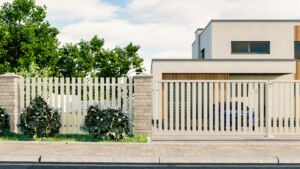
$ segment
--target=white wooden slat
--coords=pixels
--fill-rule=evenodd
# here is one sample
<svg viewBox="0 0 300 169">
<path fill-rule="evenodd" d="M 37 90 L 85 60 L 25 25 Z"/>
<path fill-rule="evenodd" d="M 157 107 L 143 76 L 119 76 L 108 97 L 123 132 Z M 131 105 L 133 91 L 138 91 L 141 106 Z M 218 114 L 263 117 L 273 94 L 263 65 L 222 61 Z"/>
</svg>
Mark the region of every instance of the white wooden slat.
<svg viewBox="0 0 300 169">
<path fill-rule="evenodd" d="M 95 80 L 94 87 L 95 96 L 94 105 L 100 106 L 99 105 L 99 80 L 97 76 L 94 80 Z"/>
<path fill-rule="evenodd" d="M 25 107 L 28 107 L 30 103 L 31 97 L 31 79 L 30 78 L 26 78 L 26 102 Z"/>
<path fill-rule="evenodd" d="M 94 94 L 93 87 L 93 78 L 89 78 L 88 81 L 88 99 L 89 99 L 88 103 L 88 107 L 92 105 L 93 105 L 94 102 L 93 97 L 93 92 Z"/>
<path fill-rule="evenodd" d="M 221 119 L 220 126 L 221 124 L 220 129 L 220 130 L 223 134 L 224 130 L 224 124 L 225 126 L 224 122 L 225 118 L 224 117 L 224 111 L 225 113 L 224 108 L 225 108 L 224 103 L 225 105 L 224 99 L 225 95 L 224 97 L 224 82 L 221 82 L 220 85 L 220 105 L 221 103 L 220 111 L 221 109 L 220 114 L 220 121 Z"/>
<path fill-rule="evenodd" d="M 191 129 L 191 103 L 190 105 L 191 101 L 191 83 L 189 83 L 191 82 L 187 83 L 187 87 L 186 94 L 187 100 L 186 104 L 187 108 L 186 115 L 187 113 L 186 117 L 187 125 L 186 124 L 187 128 L 187 131 L 190 131 Z"/>
<path fill-rule="evenodd" d="M 163 108 L 164 108 L 163 105 L 163 99 L 162 95 L 163 97 L 162 83 L 156 82 L 155 80 L 154 85 L 158 85 L 153 88 L 158 90 L 157 97 L 153 98 L 154 104 L 158 104 L 156 105 L 158 106 L 155 112 L 153 112 L 154 114 L 153 118 L 156 119 L 154 127 L 154 128 L 158 129 L 156 131 L 160 133 L 164 130 L 162 130 L 163 126 L 163 116 L 162 112 L 164 111 Z M 118 97 L 118 101 L 119 99 L 121 97 Z M 119 91 L 118 92 L 119 94 Z"/>
<path fill-rule="evenodd" d="M 112 97 L 111 95 L 112 104 L 112 108 L 116 108 L 116 91 L 115 93 L 116 87 L 115 82 L 115 78 L 112 78 L 111 81 L 112 81 L 111 85 Z"/>
<path fill-rule="evenodd" d="M 47 94 L 48 82 L 48 78 L 42 78 L 43 82 L 43 94 L 42 95 L 45 100 L 48 100 Z"/>
<path fill-rule="evenodd" d="M 117 100 L 118 104 L 117 103 L 119 109 L 120 107 L 121 109 L 121 100 L 122 96 L 121 91 L 122 86 L 121 88 L 122 84 L 121 85 L 122 78 L 118 78 L 117 81 L 118 87 L 117 85 L 118 92 L 117 97 L 118 95 L 118 100 L 117 98 L 118 102 Z"/>
<path fill-rule="evenodd" d="M 105 78 L 106 85 L 105 86 L 105 94 L 106 92 L 105 97 L 105 105 L 108 109 L 109 108 L 111 107 L 110 102 L 110 78 L 106 77 L 108 78 Z M 127 109 L 128 108 L 124 109 L 127 110 Z"/>
<path fill-rule="evenodd" d="M 196 82 L 192 83 L 192 131 L 196 132 L 196 112 L 197 114 L 196 109 L 196 102 L 197 104 L 196 99 L 196 93 L 197 95 L 196 87 L 196 83 L 194 83 Z"/>
<path fill-rule="evenodd" d="M 186 99 L 185 94 L 185 83 L 183 82 L 181 82 L 181 88 L 180 86 L 181 90 L 181 101 L 180 99 L 181 107 L 180 113 L 181 117 L 180 124 L 181 131 L 184 131 L 185 129 L 185 113 L 186 109 L 185 104 L 185 97 Z"/>
<path fill-rule="evenodd" d="M 258 90 L 258 84 L 256 81 L 254 84 L 254 120 L 253 118 L 254 124 L 254 132 L 257 133 L 258 131 L 258 110 L 259 112 L 258 103 L 259 100 L 258 97 L 259 99 L 258 95 L 259 97 Z"/>
<path fill-rule="evenodd" d="M 203 131 L 205 134 L 208 130 L 208 83 L 204 82 L 204 89 L 203 87 L 204 92 L 202 93 L 204 93 L 203 98 L 204 109 L 203 114 Z"/>
<path fill-rule="evenodd" d="M 213 98 L 214 94 L 213 89 L 213 82 L 210 82 L 209 85 L 209 99 L 208 97 L 209 101 L 209 133 L 213 133 Z"/>
<path fill-rule="evenodd" d="M 80 128 L 83 123 L 84 119 L 83 117 L 82 119 L 83 114 L 82 109 L 82 98 L 81 100 L 82 96 L 82 80 L 81 78 L 77 78 L 77 86 L 78 86 L 77 90 L 79 101 L 78 107 L 77 118 L 77 122 L 78 128 L 77 126 L 78 132 L 78 133 L 82 133 L 79 131 L 81 130 Z"/>
<path fill-rule="evenodd" d="M 214 113 L 214 131 L 219 131 L 219 83 L 217 82 L 215 83 L 214 84 L 214 100 L 213 104 L 214 102 L 214 107 L 215 109 L 213 113 Z"/>
<path fill-rule="evenodd" d="M 66 105 L 65 103 L 66 109 L 65 116 L 66 116 L 65 120 L 66 128 L 66 133 L 69 133 L 70 131 L 70 98 L 69 100 L 70 92 L 70 78 L 68 77 L 66 77 L 65 81 L 66 79 Z"/>
<path fill-rule="evenodd" d="M 232 83 L 232 101 L 231 105 L 232 103 L 232 108 L 231 113 L 232 111 L 231 115 L 232 127 L 232 131 L 235 132 L 236 132 L 236 119 L 237 115 L 236 104 L 237 99 L 236 98 L 236 83 Z"/>
<path fill-rule="evenodd" d="M 201 133 L 202 133 L 202 128 L 203 124 L 202 117 L 203 101 L 202 96 L 203 95 L 202 88 L 203 86 L 201 82 L 199 83 L 198 84 L 198 104 L 197 102 L 198 108 L 198 132 Z"/>
<path fill-rule="evenodd" d="M 53 79 L 51 76 L 49 79 L 49 91 L 48 95 L 49 99 L 49 104 L 50 102 L 51 107 L 55 107 L 55 105 L 53 101 Z"/>
<path fill-rule="evenodd" d="M 231 95 L 230 97 L 231 89 L 231 83 L 227 82 L 226 85 L 226 132 L 229 133 L 230 133 L 231 129 L 230 122 L 230 116 L 231 112 L 230 108 L 231 100 L 230 101 Z"/>
<path fill-rule="evenodd" d="M 164 95 L 163 100 L 164 100 L 163 103 L 164 101 L 163 110 L 163 117 L 164 131 L 167 131 L 168 129 L 168 92 L 169 88 L 168 87 L 168 83 L 163 83 L 163 90 L 164 94 L 163 97 Z"/>
<path fill-rule="evenodd" d="M 105 86 L 104 79 L 102 76 L 100 79 L 100 92 L 101 90 L 100 95 L 101 99 L 100 100 L 101 108 L 104 108 L 105 106 L 105 102 L 104 98 L 105 94 L 104 88 Z"/>
<path fill-rule="evenodd" d="M 32 81 L 31 86 L 31 98 L 32 100 L 35 99 L 36 95 L 36 78 L 32 78 L 31 81 Z"/>
<path fill-rule="evenodd" d="M 300 85 L 299 87 L 300 83 L 298 81 L 296 84 L 296 93 L 295 91 L 296 99 L 295 104 L 296 108 L 295 119 L 296 123 L 295 128 L 296 126 L 296 132 L 298 135 L 299 131 L 299 120 L 300 108 L 299 95 L 299 91 Z"/>
<path fill-rule="evenodd" d="M 179 83 L 177 82 L 175 82 L 175 100 L 176 98 L 175 105 L 175 129 L 178 133 L 179 129 L 179 117 L 180 119 L 179 112 L 180 105 L 179 98 L 180 100 L 179 96 L 180 92 L 179 94 Z"/>
<path fill-rule="evenodd" d="M 83 115 L 84 117 L 87 111 L 87 85 L 88 81 L 87 83 L 87 78 L 84 78 L 83 81 Z"/>
<path fill-rule="evenodd" d="M 259 116 L 260 116 L 259 119 L 260 133 L 263 133 L 264 129 L 264 120 L 265 122 L 264 113 L 264 104 L 265 106 L 264 97 L 265 97 L 264 92 L 265 94 L 264 87 L 264 83 L 260 83 L 260 97 Z"/>
<path fill-rule="evenodd" d="M 77 122 L 76 117 L 77 117 L 76 114 L 75 109 L 76 111 L 76 102 L 75 104 L 76 95 L 75 90 L 76 92 L 76 78 L 73 77 L 71 82 L 73 83 L 71 83 L 72 89 L 72 100 L 71 104 L 70 119 L 70 125 L 71 125 L 70 127 L 72 128 L 71 133 L 75 133 L 77 131 L 76 127 L 78 126 L 76 122 Z"/>
<path fill-rule="evenodd" d="M 241 96 L 242 92 L 241 94 L 242 90 L 241 83 L 239 83 L 241 82 L 237 83 L 237 94 L 236 92 L 237 98 L 237 132 L 241 133 L 242 124 L 241 120 L 242 122 L 242 114 L 245 115 L 242 113 L 246 113 L 244 112 L 242 112 L 241 109 L 242 109 L 241 106 L 241 102 L 242 94 Z"/>
<path fill-rule="evenodd" d="M 61 113 L 62 125 L 61 129 L 61 133 L 65 133 L 65 118 L 66 120 L 65 113 L 65 104 L 64 97 L 65 99 L 64 89 L 65 85 L 64 78 L 60 78 L 60 97 L 61 101 L 60 99 L 61 103 L 60 101 Z"/>
<path fill-rule="evenodd" d="M 42 96 L 41 89 L 41 84 L 42 86 L 41 82 L 41 78 L 39 76 L 37 79 L 37 96 Z"/>
<path fill-rule="evenodd" d="M 127 80 L 129 79 L 125 78 L 124 78 L 122 87 L 123 93 L 122 94 L 123 102 L 123 106 L 122 106 L 124 111 L 128 112 L 128 100 L 127 96 L 128 92 L 128 87 L 127 89 L 128 85 Z"/>
<path fill-rule="evenodd" d="M 54 95 L 54 99 L 55 109 L 58 109 L 58 103 L 59 105 L 58 100 L 58 92 L 59 94 L 58 88 L 59 84 L 58 80 L 59 80 L 56 76 L 54 79 L 55 84 L 54 85 L 55 94 Z"/>
<path fill-rule="evenodd" d="M 128 109 L 129 117 L 129 123 L 130 121 L 129 125 L 130 124 L 129 126 L 131 131 L 129 132 L 132 133 L 133 133 L 133 112 L 132 97 L 133 95 L 132 94 L 133 88 L 132 90 L 133 84 L 133 78 L 131 77 L 127 78 L 129 79 L 129 83 L 128 85 L 129 91 L 128 89 L 129 94 L 128 98 L 129 106 L 129 111 Z M 115 88 L 112 89 L 115 90 Z"/>
<path fill-rule="evenodd" d="M 170 131 L 173 131 L 174 129 L 174 84 L 173 82 L 168 85 L 170 85 L 169 94 L 169 111 L 168 113 L 170 118 L 169 121 Z"/>
</svg>

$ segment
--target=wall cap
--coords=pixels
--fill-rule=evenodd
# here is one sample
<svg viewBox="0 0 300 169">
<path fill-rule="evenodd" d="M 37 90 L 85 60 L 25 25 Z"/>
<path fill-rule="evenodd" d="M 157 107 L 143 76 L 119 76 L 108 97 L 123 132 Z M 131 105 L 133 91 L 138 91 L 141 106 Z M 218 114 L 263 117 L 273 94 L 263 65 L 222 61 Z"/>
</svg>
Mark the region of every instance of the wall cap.
<svg viewBox="0 0 300 169">
<path fill-rule="evenodd" d="M 1 75 L 0 74 L 0 78 L 20 78 L 22 77 L 14 73 L 6 73 Z"/>
<path fill-rule="evenodd" d="M 152 78 L 152 75 L 151 75 L 147 73 L 143 72 L 133 77 L 134 78 Z"/>
</svg>

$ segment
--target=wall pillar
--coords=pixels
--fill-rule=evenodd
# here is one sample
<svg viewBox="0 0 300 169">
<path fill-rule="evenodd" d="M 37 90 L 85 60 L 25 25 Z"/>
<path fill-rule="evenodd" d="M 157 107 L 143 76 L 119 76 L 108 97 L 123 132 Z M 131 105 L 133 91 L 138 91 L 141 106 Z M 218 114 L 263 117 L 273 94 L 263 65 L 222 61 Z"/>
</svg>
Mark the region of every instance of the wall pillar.
<svg viewBox="0 0 300 169">
<path fill-rule="evenodd" d="M 152 76 L 151 76 L 147 74 L 143 73 L 139 75 L 134 77 L 134 101 L 133 105 L 134 110 L 133 125 L 133 133 L 136 134 L 149 134 L 150 136 L 152 129 Z"/>
<path fill-rule="evenodd" d="M 10 121 L 10 131 L 16 133 L 19 131 L 17 126 L 19 122 L 20 115 L 19 108 L 19 90 L 18 85 L 20 77 L 20 76 L 17 75 L 13 73 L 7 73 L 0 76 L 0 106 L 5 108 L 7 111 L 9 115 Z"/>
</svg>

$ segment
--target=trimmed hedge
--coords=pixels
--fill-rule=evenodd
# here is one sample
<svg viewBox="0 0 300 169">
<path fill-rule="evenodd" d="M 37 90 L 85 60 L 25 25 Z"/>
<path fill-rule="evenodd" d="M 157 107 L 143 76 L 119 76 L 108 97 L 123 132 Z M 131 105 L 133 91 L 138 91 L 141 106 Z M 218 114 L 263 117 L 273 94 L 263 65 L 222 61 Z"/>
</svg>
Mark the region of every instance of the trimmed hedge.
<svg viewBox="0 0 300 169">
<path fill-rule="evenodd" d="M 42 97 L 38 96 L 32 100 L 30 104 L 24 111 L 21 115 L 21 122 L 19 126 L 24 133 L 26 135 L 27 135 L 31 136 L 35 138 L 44 137 L 49 137 L 53 136 L 58 133 L 61 126 L 61 121 L 60 116 L 57 110 L 53 110 L 46 102 Z"/>
<path fill-rule="evenodd" d="M 119 109 L 107 109 L 101 110 L 96 106 L 89 106 L 87 114 L 85 118 L 85 130 L 86 130 L 92 135 L 97 138 L 104 140 L 104 139 L 111 140 L 119 140 L 128 137 L 129 129 L 128 122 L 128 118 L 127 114 L 123 112 Z"/>
</svg>

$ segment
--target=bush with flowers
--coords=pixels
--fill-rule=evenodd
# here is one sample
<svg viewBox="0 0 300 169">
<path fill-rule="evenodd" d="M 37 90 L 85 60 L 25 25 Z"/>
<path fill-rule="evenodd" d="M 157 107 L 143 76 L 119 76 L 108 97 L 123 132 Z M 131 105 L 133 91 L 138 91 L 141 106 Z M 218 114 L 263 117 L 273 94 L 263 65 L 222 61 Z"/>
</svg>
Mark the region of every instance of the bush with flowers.
<svg viewBox="0 0 300 169">
<path fill-rule="evenodd" d="M 104 140 L 119 140 L 128 137 L 129 129 L 128 121 L 128 117 L 126 113 L 122 112 L 122 110 L 118 109 L 104 109 L 102 110 L 97 107 L 99 106 L 90 106 L 88 109 L 87 114 L 85 118 L 85 127 L 84 125 L 85 130 L 95 137 Z"/>
<path fill-rule="evenodd" d="M 1 107 L 0 108 L 0 135 L 2 135 L 8 132 L 9 132 L 10 127 L 9 122 L 9 116 L 5 108 Z"/>
</svg>

